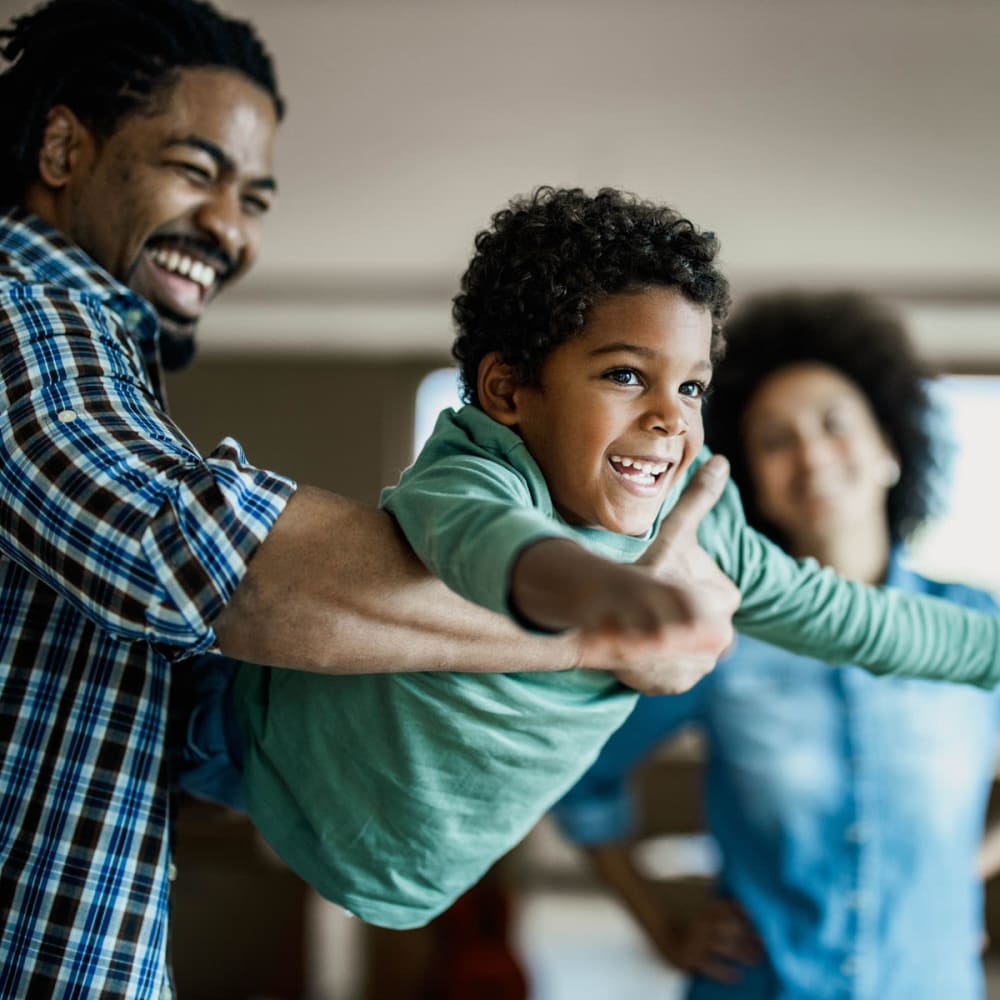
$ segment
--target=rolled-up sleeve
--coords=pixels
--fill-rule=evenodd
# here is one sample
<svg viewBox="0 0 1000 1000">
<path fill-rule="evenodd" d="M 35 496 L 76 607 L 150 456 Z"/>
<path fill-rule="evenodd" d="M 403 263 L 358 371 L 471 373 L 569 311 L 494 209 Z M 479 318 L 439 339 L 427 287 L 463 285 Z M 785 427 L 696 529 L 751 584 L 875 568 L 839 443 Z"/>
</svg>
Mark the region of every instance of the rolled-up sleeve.
<svg viewBox="0 0 1000 1000">
<path fill-rule="evenodd" d="M 156 643 L 168 655 L 185 655 L 211 649 L 215 640 L 211 624 L 237 586 L 254 551 L 268 533 L 296 486 L 291 480 L 250 466 L 237 442 L 226 439 L 205 459 L 168 418 L 150 383 L 138 353 L 112 311 L 96 297 L 57 292 L 45 297 L 25 296 L 5 330 L 2 358 L 4 397 L 0 419 L 0 546 L 2 553 L 47 583 L 98 625 L 117 636 Z"/>
</svg>

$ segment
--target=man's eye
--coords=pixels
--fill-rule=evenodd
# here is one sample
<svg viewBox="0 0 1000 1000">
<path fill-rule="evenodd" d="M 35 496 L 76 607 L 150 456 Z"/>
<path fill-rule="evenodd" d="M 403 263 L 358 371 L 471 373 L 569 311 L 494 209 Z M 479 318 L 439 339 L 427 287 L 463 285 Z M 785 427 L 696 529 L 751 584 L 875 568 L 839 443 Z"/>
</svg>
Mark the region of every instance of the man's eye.
<svg viewBox="0 0 1000 1000">
<path fill-rule="evenodd" d="M 202 183 L 206 183 L 212 181 L 212 175 L 209 170 L 199 165 L 193 163 L 181 161 L 177 161 L 172 165 L 190 178 Z"/>
<path fill-rule="evenodd" d="M 255 216 L 259 216 L 263 215 L 269 211 L 271 207 L 271 202 L 264 198 L 254 195 L 247 195 L 242 200 L 244 209 L 248 215 Z"/>
<path fill-rule="evenodd" d="M 605 373 L 604 378 L 619 385 L 628 386 L 639 385 L 640 381 L 638 373 L 634 369 L 626 368 L 613 369 Z"/>
</svg>

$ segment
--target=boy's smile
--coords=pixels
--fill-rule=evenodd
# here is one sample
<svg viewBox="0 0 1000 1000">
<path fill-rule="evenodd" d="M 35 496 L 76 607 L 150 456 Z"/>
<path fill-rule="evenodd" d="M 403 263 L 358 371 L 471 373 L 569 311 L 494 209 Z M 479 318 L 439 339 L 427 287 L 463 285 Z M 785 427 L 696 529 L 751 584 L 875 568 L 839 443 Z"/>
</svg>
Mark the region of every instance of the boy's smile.
<svg viewBox="0 0 1000 1000">
<path fill-rule="evenodd" d="M 712 374 L 710 351 L 712 320 L 708 309 L 692 303 L 674 289 L 658 287 L 643 291 L 615 294 L 595 304 L 581 334 L 557 347 L 545 361 L 539 385 L 514 387 L 512 412 L 502 420 L 517 429 L 544 475 L 558 511 L 570 523 L 641 536 L 649 531 L 668 491 L 695 458 L 703 443 L 702 398 Z"/>
</svg>

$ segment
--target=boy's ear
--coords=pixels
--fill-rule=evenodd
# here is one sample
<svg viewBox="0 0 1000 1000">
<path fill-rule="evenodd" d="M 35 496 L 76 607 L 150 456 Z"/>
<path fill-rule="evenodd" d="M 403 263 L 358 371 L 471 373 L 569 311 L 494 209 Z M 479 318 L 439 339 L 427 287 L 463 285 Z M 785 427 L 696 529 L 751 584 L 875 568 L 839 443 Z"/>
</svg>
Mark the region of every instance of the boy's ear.
<svg viewBox="0 0 1000 1000">
<path fill-rule="evenodd" d="M 59 189 L 67 184 L 86 144 L 93 144 L 93 138 L 90 132 L 70 109 L 64 105 L 56 105 L 49 110 L 38 156 L 39 179 L 49 188 Z"/>
<path fill-rule="evenodd" d="M 477 388 L 478 399 L 484 412 L 494 420 L 507 426 L 515 426 L 518 421 L 516 394 L 518 383 L 511 366 L 503 362 L 499 352 L 491 352 L 481 360 L 478 371 Z"/>
</svg>

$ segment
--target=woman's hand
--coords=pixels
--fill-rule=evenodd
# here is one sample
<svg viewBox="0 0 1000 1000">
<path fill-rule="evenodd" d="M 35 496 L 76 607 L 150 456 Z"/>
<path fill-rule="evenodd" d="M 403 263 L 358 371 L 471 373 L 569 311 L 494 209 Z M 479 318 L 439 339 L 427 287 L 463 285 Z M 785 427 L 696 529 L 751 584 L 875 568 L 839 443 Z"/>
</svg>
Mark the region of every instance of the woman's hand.
<svg viewBox="0 0 1000 1000">
<path fill-rule="evenodd" d="M 744 911 L 736 901 L 716 899 L 711 901 L 688 924 L 680 925 L 675 922 L 651 935 L 659 952 L 670 964 L 691 975 L 697 975 L 726 983 L 737 983 L 741 977 L 740 966 L 760 964 L 764 954 L 761 942 Z"/>
</svg>

